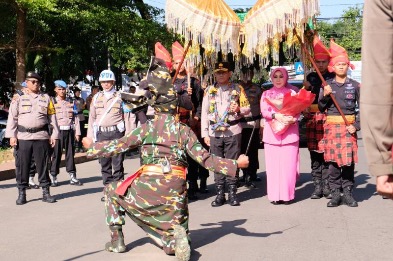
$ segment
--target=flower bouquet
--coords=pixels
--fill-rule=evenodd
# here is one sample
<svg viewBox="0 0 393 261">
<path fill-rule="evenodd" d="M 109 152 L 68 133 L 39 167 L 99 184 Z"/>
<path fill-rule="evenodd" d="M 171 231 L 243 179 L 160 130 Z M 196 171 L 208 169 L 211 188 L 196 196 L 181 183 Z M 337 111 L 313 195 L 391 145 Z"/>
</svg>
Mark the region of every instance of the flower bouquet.
<svg viewBox="0 0 393 261">
<path fill-rule="evenodd" d="M 282 114 L 286 116 L 290 116 L 294 117 L 310 106 L 313 102 L 315 98 L 315 94 L 314 94 L 309 91 L 304 90 L 306 89 L 302 89 L 293 96 L 290 92 L 284 95 L 283 99 L 276 100 L 271 100 L 267 98 L 265 100 L 268 104 L 275 108 L 276 112 Z M 281 122 L 276 119 L 272 119 L 269 123 L 272 128 L 273 132 L 278 135 L 283 134 L 290 126 Z"/>
</svg>

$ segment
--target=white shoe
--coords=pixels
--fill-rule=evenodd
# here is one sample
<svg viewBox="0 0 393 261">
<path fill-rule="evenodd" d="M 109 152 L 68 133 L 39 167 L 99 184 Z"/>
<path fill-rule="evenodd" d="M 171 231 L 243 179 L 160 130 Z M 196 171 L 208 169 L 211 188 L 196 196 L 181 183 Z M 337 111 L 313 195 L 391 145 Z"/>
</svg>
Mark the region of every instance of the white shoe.
<svg viewBox="0 0 393 261">
<path fill-rule="evenodd" d="M 58 181 L 56 176 L 52 176 L 51 174 L 50 178 L 51 176 L 51 186 L 53 187 L 57 187 L 58 185 Z"/>
</svg>

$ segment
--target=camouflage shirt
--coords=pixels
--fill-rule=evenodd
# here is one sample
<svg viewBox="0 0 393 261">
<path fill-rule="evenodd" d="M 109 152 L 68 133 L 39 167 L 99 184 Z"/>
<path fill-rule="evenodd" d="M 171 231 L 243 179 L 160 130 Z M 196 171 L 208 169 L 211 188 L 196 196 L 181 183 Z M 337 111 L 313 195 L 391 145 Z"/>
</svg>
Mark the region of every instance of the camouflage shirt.
<svg viewBox="0 0 393 261">
<path fill-rule="evenodd" d="M 231 176 L 235 176 L 237 169 L 237 165 L 236 160 L 222 158 L 211 154 L 205 150 L 195 135 L 189 127 L 181 123 L 177 123 L 173 115 L 169 114 L 159 114 L 152 120 L 148 121 L 132 131 L 128 133 L 122 138 L 115 140 L 94 143 L 87 153 L 87 157 L 109 157 L 115 154 L 124 152 L 141 145 L 141 155 L 143 164 L 160 164 L 166 157 L 172 165 L 188 167 L 186 153 L 202 166 L 214 172 L 219 172 Z"/>
</svg>

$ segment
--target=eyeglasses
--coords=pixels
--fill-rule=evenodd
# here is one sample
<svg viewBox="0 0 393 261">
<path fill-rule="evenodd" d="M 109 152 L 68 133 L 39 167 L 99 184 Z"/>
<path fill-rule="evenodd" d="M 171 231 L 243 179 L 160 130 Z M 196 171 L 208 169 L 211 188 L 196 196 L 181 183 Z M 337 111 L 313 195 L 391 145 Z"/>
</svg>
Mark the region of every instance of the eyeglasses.
<svg viewBox="0 0 393 261">
<path fill-rule="evenodd" d="M 26 80 L 29 81 L 34 85 L 35 84 L 39 85 L 40 83 L 41 85 L 40 81 L 36 80 Z"/>
<path fill-rule="evenodd" d="M 279 76 L 276 75 L 272 77 L 275 79 L 280 78 L 280 79 L 285 77 L 281 75 Z"/>
</svg>

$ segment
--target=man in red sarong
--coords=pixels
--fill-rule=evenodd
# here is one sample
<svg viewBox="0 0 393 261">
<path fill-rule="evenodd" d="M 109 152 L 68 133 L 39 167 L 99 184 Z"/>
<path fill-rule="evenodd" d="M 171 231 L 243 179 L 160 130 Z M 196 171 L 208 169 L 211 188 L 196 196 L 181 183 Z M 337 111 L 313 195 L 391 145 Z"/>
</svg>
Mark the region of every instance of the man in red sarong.
<svg viewBox="0 0 393 261">
<path fill-rule="evenodd" d="M 316 97 L 312 104 L 304 115 L 307 120 L 306 127 L 307 147 L 310 152 L 311 162 L 311 173 L 315 189 L 311 196 L 311 199 L 319 199 L 323 196 L 327 198 L 331 199 L 331 195 L 329 187 L 328 174 L 328 166 L 324 159 L 323 151 L 318 144 L 323 137 L 324 131 L 323 125 L 324 125 L 326 118 L 325 112 L 320 112 L 318 108 L 318 97 L 321 89 L 323 88 L 321 80 L 316 72 L 312 72 L 307 75 L 307 79 L 304 83 L 305 89 L 310 91 L 316 95 Z M 336 74 L 328 71 L 328 66 L 330 59 L 330 52 L 316 35 L 313 42 L 314 50 L 314 56 L 315 62 L 320 72 L 325 80 L 333 78 Z"/>
<path fill-rule="evenodd" d="M 341 201 L 351 207 L 357 207 L 358 204 L 353 197 L 352 193 L 354 184 L 354 172 L 355 164 L 358 160 L 357 150 L 358 150 L 356 133 L 360 128 L 360 122 L 357 107 L 359 103 L 360 89 L 360 84 L 354 80 L 347 77 L 348 67 L 354 68 L 350 62 L 346 50 L 337 44 L 332 40 L 330 44 L 330 52 L 332 57 L 329 66 L 329 71 L 334 71 L 336 75 L 333 79 L 328 79 L 323 91 L 320 93 L 318 105 L 320 111 L 326 111 L 327 116 L 324 128 L 324 136 L 321 141 L 321 145 L 324 151 L 324 159 L 328 163 L 329 179 L 329 183 L 332 193 L 332 198 L 327 205 L 329 207 L 336 207 L 340 205 Z M 336 105 L 332 101 L 331 95 L 334 95 L 338 105 L 342 110 L 348 124 L 347 126 Z M 343 198 L 341 198 L 341 190 L 343 190 Z"/>
</svg>

